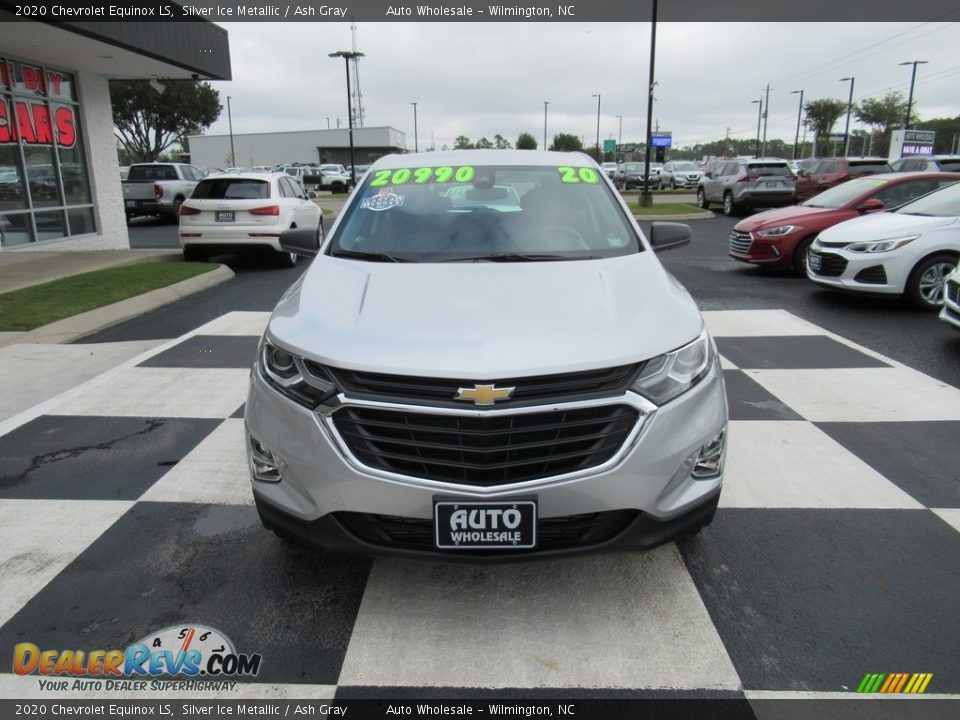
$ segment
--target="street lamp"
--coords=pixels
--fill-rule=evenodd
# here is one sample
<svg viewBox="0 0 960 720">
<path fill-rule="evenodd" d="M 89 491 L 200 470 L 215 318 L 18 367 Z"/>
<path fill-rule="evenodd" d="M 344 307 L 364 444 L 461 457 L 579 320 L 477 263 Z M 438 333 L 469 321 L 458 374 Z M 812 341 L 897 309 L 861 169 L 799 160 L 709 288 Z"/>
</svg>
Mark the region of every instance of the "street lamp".
<svg viewBox="0 0 960 720">
<path fill-rule="evenodd" d="M 596 94 L 591 97 L 596 97 L 598 101 L 597 109 L 597 113 L 596 156 L 597 161 L 600 162 L 600 112 L 601 94 Z"/>
<path fill-rule="evenodd" d="M 411 105 L 413 106 L 414 118 L 414 133 L 415 149 L 415 153 L 418 153 L 417 125 L 417 102 L 412 102 Z"/>
<path fill-rule="evenodd" d="M 790 94 L 800 94 L 797 122 L 793 155 L 793 160 L 797 160 L 797 145 L 799 140 L 801 119 L 804 91 L 801 90 L 790 91 Z"/>
<path fill-rule="evenodd" d="M 908 103 L 903 129 L 906 129 L 909 125 L 912 106 L 917 65 L 920 64 L 927 64 L 929 61 L 909 61 L 905 62 L 899 63 L 900 66 L 912 65 L 912 69 Z"/>
<path fill-rule="evenodd" d="M 543 146 L 543 150 L 548 150 L 547 141 L 547 106 L 550 104 L 549 101 L 544 101 L 544 127 Z"/>
<path fill-rule="evenodd" d="M 353 129 L 351 100 L 350 77 L 350 70 L 349 68 L 350 60 L 364 56 L 364 53 L 360 52 L 340 51 L 328 54 L 329 57 L 343 57 L 345 62 L 348 109 L 349 139 L 352 186 L 356 186 L 356 165 L 354 155 Z"/>
<path fill-rule="evenodd" d="M 849 156 L 849 150 L 850 142 L 849 133 L 850 119 L 852 107 L 852 99 L 854 87 L 854 77 L 846 77 L 839 80 L 839 81 L 844 82 L 849 81 L 850 85 L 848 101 L 846 122 L 844 156 Z"/>
<path fill-rule="evenodd" d="M 762 95 L 760 100 L 755 100 L 751 101 L 751 104 L 758 104 L 758 117 L 757 132 L 755 150 L 755 157 L 759 158 L 760 144 L 760 131 L 763 107 Z"/>
<path fill-rule="evenodd" d="M 649 67 L 647 120 L 643 187 L 640 206 L 651 207 L 653 203 L 653 197 L 650 190 L 650 168 L 651 154 L 653 109 L 655 82 L 655 67 L 656 35 L 658 4 L 658 0 L 653 0 L 652 5 L 650 58 Z"/>
<path fill-rule="evenodd" d="M 617 117 L 619 121 L 618 140 L 618 151 L 619 153 L 619 148 L 622 144 L 622 122 L 623 116 L 619 115 L 615 117 Z M 618 154 L 615 154 L 615 160 L 619 162 L 619 158 Z"/>
<path fill-rule="evenodd" d="M 231 153 L 231 168 L 236 166 L 235 158 L 234 141 L 232 126 L 231 99 L 230 96 L 227 97 L 228 111 L 228 118 Z"/>
</svg>

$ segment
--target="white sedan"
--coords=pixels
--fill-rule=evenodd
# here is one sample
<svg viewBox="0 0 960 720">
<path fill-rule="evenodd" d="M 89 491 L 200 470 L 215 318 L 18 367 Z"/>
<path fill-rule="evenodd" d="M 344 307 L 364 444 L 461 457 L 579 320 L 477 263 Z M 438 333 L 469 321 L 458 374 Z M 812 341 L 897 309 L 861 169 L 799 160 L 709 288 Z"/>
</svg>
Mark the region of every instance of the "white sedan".
<svg viewBox="0 0 960 720">
<path fill-rule="evenodd" d="M 946 279 L 944 287 L 944 304 L 939 317 L 960 331 L 960 263 Z"/>
<path fill-rule="evenodd" d="M 819 284 L 845 290 L 888 295 L 903 295 L 918 307 L 934 310 L 943 306 L 945 278 L 954 268 L 960 258 L 960 182 L 924 196 L 893 211 L 873 214 L 846 221 L 823 231 L 813 243 L 807 258 L 807 276 Z"/>
<path fill-rule="evenodd" d="M 204 260 L 210 255 L 258 250 L 272 250 L 278 264 L 289 267 L 297 263 L 298 255 L 281 250 L 279 240 L 280 232 L 293 228 L 312 228 L 322 235 L 322 212 L 309 193 L 293 178 L 279 172 L 261 173 L 242 172 L 210 176 L 199 182 L 190 197 L 180 208 L 179 237 L 185 260 Z"/>
</svg>

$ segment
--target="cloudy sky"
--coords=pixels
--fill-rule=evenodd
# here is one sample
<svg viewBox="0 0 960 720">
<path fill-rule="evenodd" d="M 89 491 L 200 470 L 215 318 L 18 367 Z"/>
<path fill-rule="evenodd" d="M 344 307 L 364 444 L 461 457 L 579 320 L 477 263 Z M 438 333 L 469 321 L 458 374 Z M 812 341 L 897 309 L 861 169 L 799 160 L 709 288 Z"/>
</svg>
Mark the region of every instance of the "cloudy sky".
<svg viewBox="0 0 960 720">
<path fill-rule="evenodd" d="M 543 140 L 544 101 L 548 101 L 548 138 L 559 132 L 574 133 L 591 145 L 596 138 L 597 97 L 601 93 L 600 138 L 619 137 L 621 120 L 623 142 L 641 141 L 645 133 L 650 27 L 648 23 L 357 23 L 357 49 L 367 56 L 360 61 L 360 81 L 367 126 L 392 126 L 408 134 L 408 147 L 413 148 L 413 107 L 417 101 L 419 146 L 440 148 L 462 134 L 474 140 L 499 134 L 513 142 L 524 130 Z M 850 85 L 839 78 L 854 76 L 854 101 L 909 88 L 910 67 L 899 67 L 900 61 L 927 60 L 918 69 L 914 103 L 922 118 L 960 116 L 960 23 L 919 22 L 909 23 L 660 23 L 657 35 L 657 84 L 654 112 L 661 129 L 673 132 L 675 146 L 731 137 L 752 138 L 756 133 L 758 100 L 767 83 L 771 85 L 767 136 L 793 142 L 799 97 L 789 91 L 804 89 L 805 100 L 830 97 L 846 101 Z M 350 23 L 243 23 L 223 24 L 229 32 L 234 81 L 215 83 L 223 98 L 230 94 L 235 133 L 316 129 L 347 122 L 344 61 L 326 57 L 329 52 L 351 49 Z M 227 133 L 226 111 L 208 133 Z M 842 132 L 843 118 L 834 130 Z"/>
</svg>

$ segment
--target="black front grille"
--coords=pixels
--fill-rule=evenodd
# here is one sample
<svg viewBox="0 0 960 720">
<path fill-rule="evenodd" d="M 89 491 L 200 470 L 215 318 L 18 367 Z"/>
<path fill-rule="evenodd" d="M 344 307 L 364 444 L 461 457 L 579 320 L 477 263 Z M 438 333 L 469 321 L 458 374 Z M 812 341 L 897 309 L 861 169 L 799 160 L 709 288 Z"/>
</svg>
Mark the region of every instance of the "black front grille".
<svg viewBox="0 0 960 720">
<path fill-rule="evenodd" d="M 812 272 L 821 276 L 840 276 L 845 270 L 847 266 L 847 260 L 841 256 L 831 253 L 826 253 L 812 252 L 809 254 L 821 257 L 821 268 Z"/>
<path fill-rule="evenodd" d="M 946 284 L 946 298 L 955 304 L 960 305 L 960 284 L 953 281 L 948 281 Z"/>
<path fill-rule="evenodd" d="M 618 395 L 626 391 L 634 379 L 642 364 L 638 363 L 610 368 L 560 374 L 489 380 L 418 377 L 328 368 L 328 373 L 335 376 L 335 382 L 351 396 L 436 406 L 463 407 L 465 402 L 452 400 L 459 388 L 472 388 L 477 384 L 494 384 L 497 388 L 515 387 L 509 405 L 538 404 L 554 401 L 566 401 Z"/>
<path fill-rule="evenodd" d="M 855 281 L 868 284 L 887 284 L 887 277 L 883 265 L 877 265 L 866 268 L 858 272 L 854 279 Z"/>
<path fill-rule="evenodd" d="M 614 538 L 626 529 L 640 513 L 635 510 L 619 510 L 548 518 L 539 518 L 537 522 L 537 550 L 556 550 L 600 544 Z M 364 541 L 375 545 L 414 550 L 436 550 L 433 520 L 350 512 L 338 512 L 333 515 L 349 532 Z M 490 554 L 515 554 L 516 550 L 490 551 Z"/>
<path fill-rule="evenodd" d="M 747 254 L 752 244 L 752 239 L 751 234 L 734 230 L 730 233 L 729 242 L 730 251 L 739 254 Z"/>
<path fill-rule="evenodd" d="M 595 467 L 609 460 L 619 449 L 638 419 L 638 411 L 626 405 L 604 405 L 596 407 L 508 415 L 498 414 L 479 416 L 445 415 L 349 406 L 335 412 L 332 417 L 337 430 L 358 460 L 367 466 L 423 479 L 475 486 L 492 486 L 533 480 Z"/>
</svg>

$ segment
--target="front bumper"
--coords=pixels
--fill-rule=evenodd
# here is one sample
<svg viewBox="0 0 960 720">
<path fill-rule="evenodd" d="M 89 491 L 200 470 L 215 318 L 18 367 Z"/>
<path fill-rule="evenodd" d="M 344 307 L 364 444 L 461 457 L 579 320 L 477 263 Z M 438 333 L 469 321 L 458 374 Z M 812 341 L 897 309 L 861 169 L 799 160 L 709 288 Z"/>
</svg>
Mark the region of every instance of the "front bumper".
<svg viewBox="0 0 960 720">
<path fill-rule="evenodd" d="M 902 295 L 905 289 L 906 280 L 912 267 L 911 259 L 906 254 L 895 251 L 883 253 L 853 253 L 834 250 L 814 245 L 807 257 L 806 271 L 808 278 L 819 284 L 855 292 L 883 295 Z M 819 257 L 820 267 L 814 270 L 811 264 L 815 255 Z"/>
<path fill-rule="evenodd" d="M 193 225 L 181 224 L 179 231 L 179 236 L 181 247 L 193 246 L 228 252 L 236 252 L 252 248 L 271 248 L 276 251 L 281 251 L 279 240 L 281 228 L 278 224 L 242 225 L 226 225 L 222 226 L 206 225 Z"/>
<path fill-rule="evenodd" d="M 344 445 L 330 417 L 298 405 L 271 388 L 254 369 L 245 414 L 248 434 L 278 457 L 282 479 L 278 482 L 253 481 L 253 490 L 265 525 L 319 548 L 352 550 L 366 554 L 401 554 L 477 560 L 477 551 L 453 552 L 411 548 L 390 541 L 372 542 L 369 536 L 347 528 L 339 513 L 385 516 L 423 522 L 432 521 L 434 497 L 441 496 L 488 501 L 536 497 L 540 520 L 587 514 L 632 511 L 636 517 L 612 536 L 586 538 L 584 542 L 553 549 L 489 553 L 496 558 L 547 556 L 621 547 L 648 548 L 698 528 L 710 520 L 722 483 L 722 474 L 706 479 L 694 479 L 690 474 L 699 449 L 727 427 L 727 405 L 718 361 L 694 389 L 658 409 L 649 404 L 616 456 L 598 467 L 555 477 L 499 486 L 467 486 L 393 474 L 359 464 Z M 561 408 L 562 404 L 514 411 L 519 412 Z M 621 397 L 592 402 L 614 404 L 624 401 Z M 363 404 L 340 397 L 342 403 Z"/>
<path fill-rule="evenodd" d="M 947 279 L 944 297 L 944 305 L 939 315 L 940 319 L 960 330 L 960 279 L 955 272 L 952 277 Z"/>
</svg>

